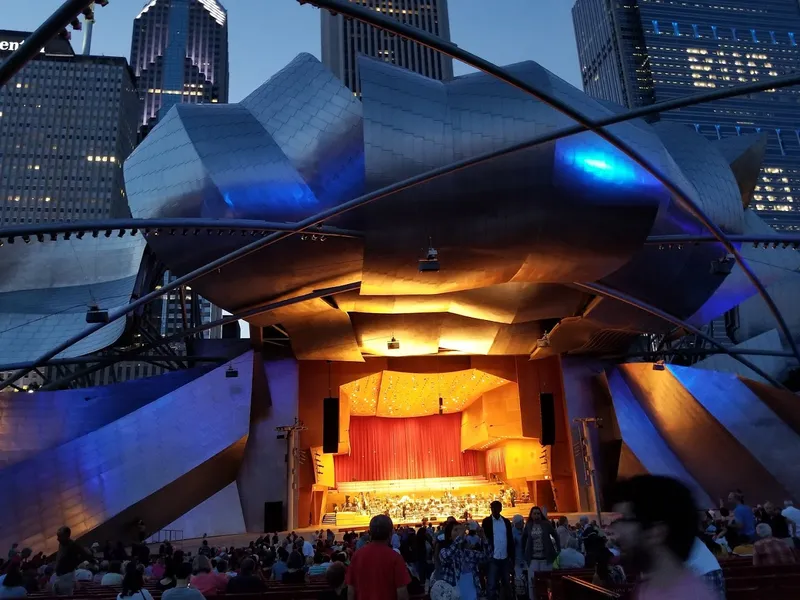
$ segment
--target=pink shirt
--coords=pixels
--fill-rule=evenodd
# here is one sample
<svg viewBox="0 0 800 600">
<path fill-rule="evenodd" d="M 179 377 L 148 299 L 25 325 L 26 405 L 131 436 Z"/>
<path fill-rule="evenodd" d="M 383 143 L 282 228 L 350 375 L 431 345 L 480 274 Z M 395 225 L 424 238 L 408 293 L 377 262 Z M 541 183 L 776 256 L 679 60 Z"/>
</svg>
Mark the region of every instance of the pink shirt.
<svg viewBox="0 0 800 600">
<path fill-rule="evenodd" d="M 692 574 L 687 572 L 684 576 L 678 579 L 667 588 L 657 588 L 651 585 L 646 581 L 637 586 L 634 596 L 634 600 L 716 600 L 715 595 L 703 581 Z"/>
<path fill-rule="evenodd" d="M 225 574 L 211 573 L 200 573 L 191 577 L 190 583 L 191 587 L 196 589 L 201 592 L 205 597 L 214 596 L 218 593 L 225 592 L 228 579 Z"/>
</svg>

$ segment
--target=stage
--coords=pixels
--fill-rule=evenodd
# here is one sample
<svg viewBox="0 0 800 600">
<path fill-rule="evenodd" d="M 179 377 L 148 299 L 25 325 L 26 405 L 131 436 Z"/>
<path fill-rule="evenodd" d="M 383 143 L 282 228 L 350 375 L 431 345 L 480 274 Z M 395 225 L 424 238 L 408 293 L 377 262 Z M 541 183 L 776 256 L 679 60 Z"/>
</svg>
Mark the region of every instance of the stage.
<svg viewBox="0 0 800 600">
<path fill-rule="evenodd" d="M 251 533 L 237 533 L 205 537 L 189 538 L 181 540 L 172 540 L 173 548 L 195 553 L 202 544 L 203 539 L 207 539 L 211 547 L 247 547 L 251 541 L 255 541 L 258 537 L 268 535 L 265 533 L 255 532 Z M 292 530 L 300 536 L 306 537 L 312 535 L 317 531 L 331 529 L 339 542 L 346 531 L 354 531 L 358 532 L 368 530 L 368 521 L 366 525 L 342 527 L 330 526 L 297 528 Z M 597 519 L 596 515 L 581 513 L 552 513 L 547 518 L 556 519 L 565 515 L 571 525 L 575 525 L 579 520 L 581 516 L 586 516 L 592 521 Z M 616 513 L 601 513 L 603 527 L 608 525 L 621 515 Z M 504 517 L 510 519 L 517 513 L 521 514 L 521 507 L 502 512 Z M 158 552 L 161 542 L 147 542 L 151 552 Z M 416 527 L 421 526 L 421 522 L 404 522 L 394 523 L 395 526 L 404 526 L 408 525 Z M 290 531 L 277 532 L 280 537 L 285 537 Z M 525 514 L 526 519 L 530 508 L 527 508 Z"/>
</svg>

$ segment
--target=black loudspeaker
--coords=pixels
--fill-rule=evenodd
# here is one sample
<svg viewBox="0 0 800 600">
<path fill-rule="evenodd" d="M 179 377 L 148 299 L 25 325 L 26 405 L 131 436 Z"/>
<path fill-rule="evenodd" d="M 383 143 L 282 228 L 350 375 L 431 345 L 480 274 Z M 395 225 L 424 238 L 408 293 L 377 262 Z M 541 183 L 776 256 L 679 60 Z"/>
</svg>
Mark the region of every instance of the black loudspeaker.
<svg viewBox="0 0 800 600">
<path fill-rule="evenodd" d="M 340 409 L 339 398 L 325 398 L 323 402 L 323 453 L 337 453 L 339 442 L 339 425 Z"/>
<path fill-rule="evenodd" d="M 264 511 L 264 533 L 274 533 L 284 531 L 286 530 L 283 511 L 283 501 L 278 501 L 276 502 L 265 502 Z"/>
<path fill-rule="evenodd" d="M 542 422 L 542 429 L 541 444 L 546 446 L 548 445 L 552 446 L 555 442 L 556 433 L 555 420 L 555 415 L 554 396 L 550 393 L 540 393 L 541 418 Z"/>
</svg>

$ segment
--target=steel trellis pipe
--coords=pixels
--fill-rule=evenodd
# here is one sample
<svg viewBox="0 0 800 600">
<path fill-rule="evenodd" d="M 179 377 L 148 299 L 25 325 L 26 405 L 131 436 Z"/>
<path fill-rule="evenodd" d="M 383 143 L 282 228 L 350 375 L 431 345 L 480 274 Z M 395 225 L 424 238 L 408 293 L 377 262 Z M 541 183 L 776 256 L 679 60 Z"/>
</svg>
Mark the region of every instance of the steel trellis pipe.
<svg viewBox="0 0 800 600">
<path fill-rule="evenodd" d="M 55 223 L 28 224 L 4 227 L 0 227 L 0 238 L 18 237 L 27 236 L 101 232 L 119 230 L 138 230 L 142 232 L 149 230 L 176 229 L 175 235 L 184 235 L 183 230 L 211 230 L 250 231 L 277 231 L 294 232 L 295 224 L 259 220 L 196 218 L 156 218 L 154 219 L 110 219 L 90 221 L 75 221 Z M 363 232 L 327 226 L 321 226 L 314 229 L 313 233 L 334 237 L 342 237 L 359 238 L 363 237 Z"/>
<path fill-rule="evenodd" d="M 40 53 L 41 49 L 63 29 L 69 26 L 71 21 L 79 16 L 94 0 L 68 0 L 60 7 L 4 61 L 0 67 L 0 87 L 6 84 L 28 62 Z"/>
<path fill-rule="evenodd" d="M 217 320 L 178 332 L 136 349 L 119 358 L 118 362 L 132 360 L 141 353 L 148 351 L 171 342 L 177 341 L 203 331 L 228 324 L 236 321 L 309 300 L 345 292 L 358 290 L 362 282 L 353 282 L 346 284 L 317 290 L 295 297 L 263 304 L 222 318 Z M 107 363 L 85 368 L 59 380 L 42 387 L 41 390 L 46 391 L 55 389 L 79 377 L 90 374 L 107 366 Z"/>
<path fill-rule="evenodd" d="M 369 9 L 342 0 L 299 0 L 301 4 L 309 2 L 317 6 L 349 16 L 365 23 L 391 32 L 440 52 L 494 77 L 542 101 L 595 133 L 645 169 L 667 189 L 686 210 L 717 238 L 729 254 L 733 255 L 770 310 L 799 363 L 800 351 L 780 311 L 764 286 L 723 231 L 695 204 L 688 194 L 661 172 L 641 154 L 614 134 L 602 128 L 601 121 L 595 122 L 552 95 L 537 89 L 498 66 L 436 36 L 407 25 Z M 770 84 L 769 90 L 775 85 Z"/>
<path fill-rule="evenodd" d="M 598 295 L 622 302 L 649 313 L 673 324 L 690 332 L 716 347 L 720 352 L 726 354 L 759 375 L 775 387 L 783 389 L 787 388 L 742 355 L 738 353 L 732 353 L 722 344 L 695 327 L 668 313 L 619 291 L 600 284 L 577 283 L 573 285 Z"/>
</svg>

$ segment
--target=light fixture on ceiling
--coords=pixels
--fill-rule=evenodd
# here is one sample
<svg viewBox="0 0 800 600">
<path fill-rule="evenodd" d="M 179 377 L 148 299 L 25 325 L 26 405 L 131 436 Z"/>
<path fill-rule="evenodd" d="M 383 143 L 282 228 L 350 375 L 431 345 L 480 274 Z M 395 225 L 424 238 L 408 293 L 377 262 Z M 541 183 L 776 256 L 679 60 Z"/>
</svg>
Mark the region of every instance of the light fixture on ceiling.
<svg viewBox="0 0 800 600">
<path fill-rule="evenodd" d="M 711 274 L 725 276 L 730 275 L 736 262 L 734 256 L 730 254 L 727 254 L 720 259 L 711 261 Z"/>
<path fill-rule="evenodd" d="M 387 342 L 387 348 L 390 350 L 399 350 L 400 346 L 400 342 L 393 336 L 392 336 L 391 340 Z"/>
<path fill-rule="evenodd" d="M 431 239 L 429 237 L 429 247 L 424 258 L 419 261 L 419 272 L 438 272 L 440 269 L 440 264 L 438 258 L 438 251 L 433 247 Z"/>
<path fill-rule="evenodd" d="M 658 371 L 663 371 L 667 368 L 666 367 L 665 361 L 662 359 L 653 363 L 653 370 Z"/>
<path fill-rule="evenodd" d="M 230 365 L 226 371 L 225 376 L 227 378 L 238 378 L 239 374 L 238 370 L 236 369 L 231 365 Z"/>
</svg>

